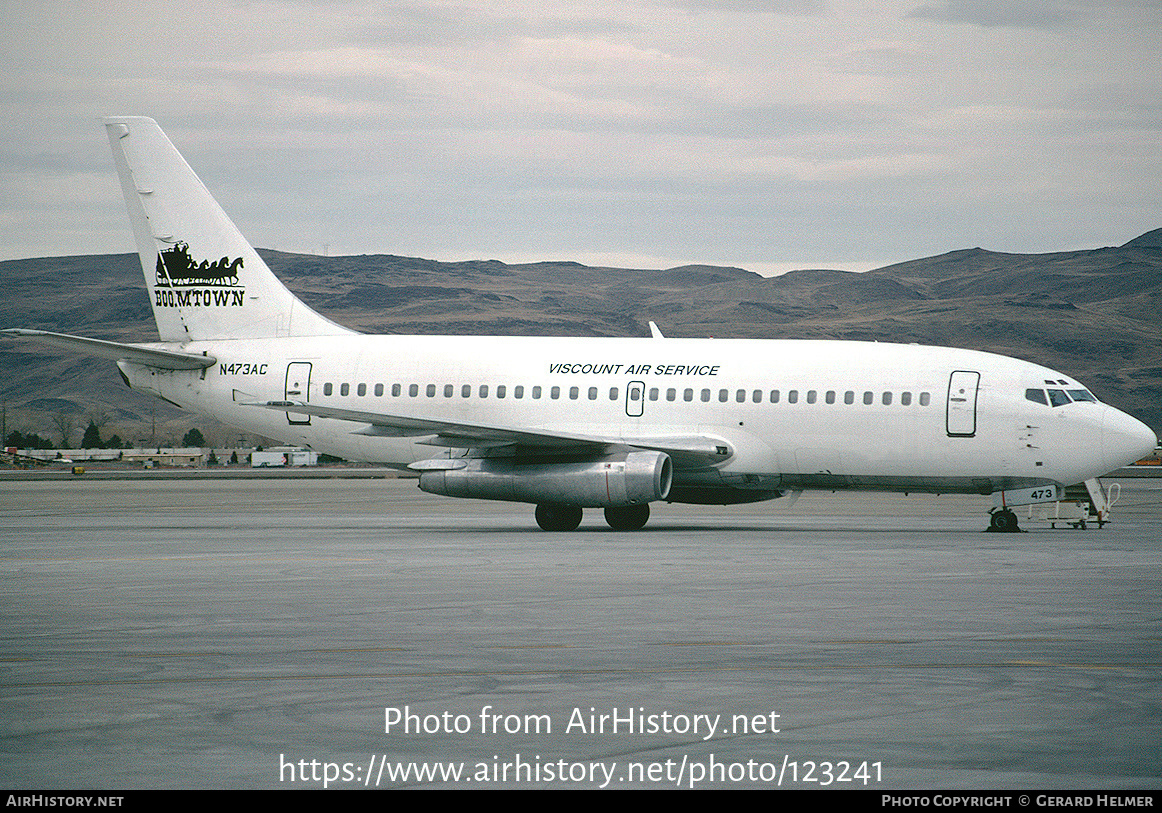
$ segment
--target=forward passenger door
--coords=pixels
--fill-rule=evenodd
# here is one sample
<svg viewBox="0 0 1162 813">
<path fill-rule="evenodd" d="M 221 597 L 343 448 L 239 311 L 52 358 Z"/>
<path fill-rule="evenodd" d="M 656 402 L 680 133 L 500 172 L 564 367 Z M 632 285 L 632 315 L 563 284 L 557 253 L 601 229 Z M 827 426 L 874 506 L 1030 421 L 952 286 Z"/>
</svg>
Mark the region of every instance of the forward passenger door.
<svg viewBox="0 0 1162 813">
<path fill-rule="evenodd" d="M 980 373 L 973 371 L 955 371 L 950 374 L 946 405 L 946 432 L 951 437 L 975 437 L 977 419 L 977 399 L 979 387 Z"/>
</svg>

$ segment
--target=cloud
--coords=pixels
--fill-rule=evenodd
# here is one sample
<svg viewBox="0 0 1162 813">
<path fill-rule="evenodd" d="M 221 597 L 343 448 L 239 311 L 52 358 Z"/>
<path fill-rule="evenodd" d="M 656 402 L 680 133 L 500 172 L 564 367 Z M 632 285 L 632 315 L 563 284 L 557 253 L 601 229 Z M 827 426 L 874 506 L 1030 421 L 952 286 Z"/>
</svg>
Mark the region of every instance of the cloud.
<svg viewBox="0 0 1162 813">
<path fill-rule="evenodd" d="M 0 243 L 7 257 L 125 249 L 131 241 L 98 116 L 114 112 L 155 116 L 249 238 L 286 249 L 408 253 L 439 257 L 664 257 L 671 266 L 691 262 L 863 266 L 971 244 L 1018 251 L 1117 243 L 1155 226 L 1162 203 L 1162 75 L 1152 70 L 1162 32 L 1162 12 L 1151 2 L 944 0 L 734 2 L 631 0 L 617 4 L 588 0 L 561 6 L 521 0 L 315 2 L 204 0 L 197 15 L 159 0 L 128 0 L 113 11 L 50 0 L 13 7 L 0 36 L 0 126 L 7 136 L 0 160 Z"/>
<path fill-rule="evenodd" d="M 929 19 L 948 23 L 969 24 L 987 28 L 1054 28 L 1076 19 L 1076 13 L 1073 9 L 1064 7 L 1059 3 L 1038 2 L 1034 0 L 935 0 L 912 11 L 909 16 L 918 19 Z"/>
</svg>

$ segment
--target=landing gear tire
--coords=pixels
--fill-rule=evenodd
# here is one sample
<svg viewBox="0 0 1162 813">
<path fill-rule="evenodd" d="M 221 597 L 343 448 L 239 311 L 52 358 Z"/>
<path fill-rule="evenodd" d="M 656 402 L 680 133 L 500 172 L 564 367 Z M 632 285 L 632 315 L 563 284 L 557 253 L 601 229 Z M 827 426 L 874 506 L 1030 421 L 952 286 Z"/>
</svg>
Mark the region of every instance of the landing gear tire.
<svg viewBox="0 0 1162 813">
<path fill-rule="evenodd" d="M 537 506 L 535 513 L 536 520 L 540 528 L 546 531 L 573 531 L 580 525 L 583 514 L 582 507 L 542 504 Z"/>
<path fill-rule="evenodd" d="M 609 507 L 604 509 L 605 518 L 610 527 L 616 530 L 638 530 L 645 526 L 650 516 L 650 511 L 648 503 L 630 506 L 618 507 Z"/>
<path fill-rule="evenodd" d="M 990 521 L 989 531 L 996 532 L 1019 532 L 1019 529 L 1016 515 L 1010 509 L 1004 509 L 992 513 Z"/>
</svg>

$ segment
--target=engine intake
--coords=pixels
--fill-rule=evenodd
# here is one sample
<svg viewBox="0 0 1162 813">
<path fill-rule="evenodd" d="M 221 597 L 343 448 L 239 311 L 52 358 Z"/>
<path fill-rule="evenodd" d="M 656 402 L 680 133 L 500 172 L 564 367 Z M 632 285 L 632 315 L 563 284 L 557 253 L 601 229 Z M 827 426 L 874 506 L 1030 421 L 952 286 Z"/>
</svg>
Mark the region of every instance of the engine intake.
<svg viewBox="0 0 1162 813">
<path fill-rule="evenodd" d="M 423 471 L 418 484 L 423 491 L 448 496 L 591 507 L 611 507 L 635 505 L 664 499 L 668 496 L 673 477 L 672 462 L 666 453 L 654 451 L 633 451 L 621 457 L 587 461 L 556 463 L 521 462 L 500 458 L 470 459 L 462 469 Z"/>
</svg>

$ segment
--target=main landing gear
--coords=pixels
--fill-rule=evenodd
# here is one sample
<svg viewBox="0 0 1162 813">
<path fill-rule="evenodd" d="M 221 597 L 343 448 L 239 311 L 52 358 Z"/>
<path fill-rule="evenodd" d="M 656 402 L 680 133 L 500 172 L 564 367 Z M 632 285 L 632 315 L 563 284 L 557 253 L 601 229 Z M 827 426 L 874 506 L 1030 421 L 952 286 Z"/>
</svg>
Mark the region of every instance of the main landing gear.
<svg viewBox="0 0 1162 813">
<path fill-rule="evenodd" d="M 604 509 L 604 515 L 609 526 L 615 530 L 638 530 L 645 526 L 650 516 L 650 509 L 647 503 L 621 507 L 609 507 Z"/>
<path fill-rule="evenodd" d="M 582 508 L 575 506 L 543 504 L 537 506 L 535 513 L 536 520 L 541 529 L 548 531 L 572 531 L 578 527 L 582 518 Z M 645 526 L 649 518 L 650 512 L 649 505 L 644 503 L 637 505 L 604 508 L 605 518 L 610 527 L 616 530 L 638 530 Z"/>
<path fill-rule="evenodd" d="M 990 532 L 1020 532 L 1016 515 L 1011 509 L 1005 508 L 1003 509 L 995 509 L 991 511 L 990 524 L 987 530 Z"/>
<path fill-rule="evenodd" d="M 536 520 L 541 529 L 548 531 L 572 531 L 578 527 L 582 518 L 582 508 L 575 506 L 568 506 L 545 504 L 537 505 L 535 513 Z"/>
</svg>

